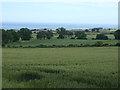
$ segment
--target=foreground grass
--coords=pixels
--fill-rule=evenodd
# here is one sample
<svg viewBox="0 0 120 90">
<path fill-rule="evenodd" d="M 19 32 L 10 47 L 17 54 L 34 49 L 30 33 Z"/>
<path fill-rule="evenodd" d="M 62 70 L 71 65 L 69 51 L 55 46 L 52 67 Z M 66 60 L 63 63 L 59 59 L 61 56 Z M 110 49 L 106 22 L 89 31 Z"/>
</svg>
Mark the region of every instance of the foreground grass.
<svg viewBox="0 0 120 90">
<path fill-rule="evenodd" d="M 118 51 L 117 53 L 118 49 L 117 47 L 94 47 L 96 48 L 90 47 L 85 48 L 80 48 L 31 48 L 3 48 L 3 88 L 83 88 L 110 87 L 108 88 L 117 87 L 118 81 Z"/>
</svg>

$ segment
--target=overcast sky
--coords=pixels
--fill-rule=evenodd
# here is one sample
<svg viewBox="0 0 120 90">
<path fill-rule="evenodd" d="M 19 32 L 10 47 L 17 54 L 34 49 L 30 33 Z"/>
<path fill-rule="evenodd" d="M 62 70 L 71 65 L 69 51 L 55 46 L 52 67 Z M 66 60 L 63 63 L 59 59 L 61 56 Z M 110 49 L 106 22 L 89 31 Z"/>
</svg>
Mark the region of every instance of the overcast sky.
<svg viewBox="0 0 120 90">
<path fill-rule="evenodd" d="M 41 2 L 3 2 L 2 5 L 2 16 L 3 22 L 8 22 L 31 23 L 73 23 L 90 24 L 117 24 L 118 22 L 118 2 L 113 2 L 111 1 L 111 2 L 105 1 L 107 2 L 99 1 L 95 2 L 94 0 L 89 2 L 86 0 L 86 2 L 81 2 L 77 0 L 73 0 L 67 1 L 69 0 L 51 0 L 51 2 L 47 0 L 41 0 Z"/>
</svg>

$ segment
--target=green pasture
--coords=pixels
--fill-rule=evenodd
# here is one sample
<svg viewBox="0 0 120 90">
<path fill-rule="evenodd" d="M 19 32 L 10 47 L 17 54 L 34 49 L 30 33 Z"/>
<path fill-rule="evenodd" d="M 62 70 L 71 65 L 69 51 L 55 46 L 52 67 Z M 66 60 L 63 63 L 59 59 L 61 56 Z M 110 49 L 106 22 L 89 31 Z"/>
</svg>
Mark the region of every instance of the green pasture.
<svg viewBox="0 0 120 90">
<path fill-rule="evenodd" d="M 3 88 L 104 88 L 108 87 L 110 88 L 117 87 L 118 85 L 118 48 L 116 47 L 83 47 L 79 48 L 3 48 L 2 65 L 3 63 Z M 30 42 L 21 42 L 26 45 L 28 44 L 28 43 L 32 45 L 32 44 L 31 40 Z M 38 42 L 42 42 L 44 41 L 40 41 Z M 60 42 L 59 40 L 58 43 Z"/>
<path fill-rule="evenodd" d="M 76 44 L 80 45 L 81 44 L 91 44 L 89 45 L 94 44 L 98 41 L 102 41 L 103 43 L 112 44 L 110 45 L 114 45 L 119 41 L 117 40 L 84 40 L 70 39 L 59 39 L 53 38 L 53 39 L 39 40 L 35 39 L 37 40 L 23 41 L 22 41 L 11 43 L 10 43 L 7 45 L 14 46 L 34 46 L 42 44 L 45 45 L 63 45 Z"/>
</svg>

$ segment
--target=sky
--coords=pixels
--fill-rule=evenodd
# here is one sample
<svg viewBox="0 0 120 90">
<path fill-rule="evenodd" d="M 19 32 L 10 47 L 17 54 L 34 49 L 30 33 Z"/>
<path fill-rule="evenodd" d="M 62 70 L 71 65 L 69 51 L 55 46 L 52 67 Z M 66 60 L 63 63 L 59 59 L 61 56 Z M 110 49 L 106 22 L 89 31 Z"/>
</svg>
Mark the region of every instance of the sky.
<svg viewBox="0 0 120 90">
<path fill-rule="evenodd" d="M 9 23 L 72 23 L 77 24 L 75 23 L 84 24 L 113 24 L 117 25 L 118 21 L 118 4 L 117 0 L 113 1 L 114 0 L 103 0 L 96 0 L 98 1 L 92 0 L 81 1 L 79 0 L 43 0 L 39 1 L 39 2 L 35 0 L 33 3 L 33 1 L 27 2 L 22 1 L 22 0 L 18 2 L 18 1 L 16 2 L 13 0 L 11 2 L 6 0 L 3 2 L 2 3 L 2 9 L 1 13 L 2 17 L 2 22 Z"/>
</svg>

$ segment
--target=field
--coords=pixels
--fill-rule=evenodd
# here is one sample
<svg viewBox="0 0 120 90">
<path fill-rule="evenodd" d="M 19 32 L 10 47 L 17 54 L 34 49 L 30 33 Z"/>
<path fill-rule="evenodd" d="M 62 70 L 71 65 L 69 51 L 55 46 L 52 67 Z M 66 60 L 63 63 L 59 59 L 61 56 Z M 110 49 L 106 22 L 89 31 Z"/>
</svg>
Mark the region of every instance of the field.
<svg viewBox="0 0 120 90">
<path fill-rule="evenodd" d="M 116 47 L 83 47 L 79 48 L 3 48 L 3 88 L 97 88 L 108 87 L 110 88 L 117 87 L 118 83 L 118 48 Z"/>
</svg>

